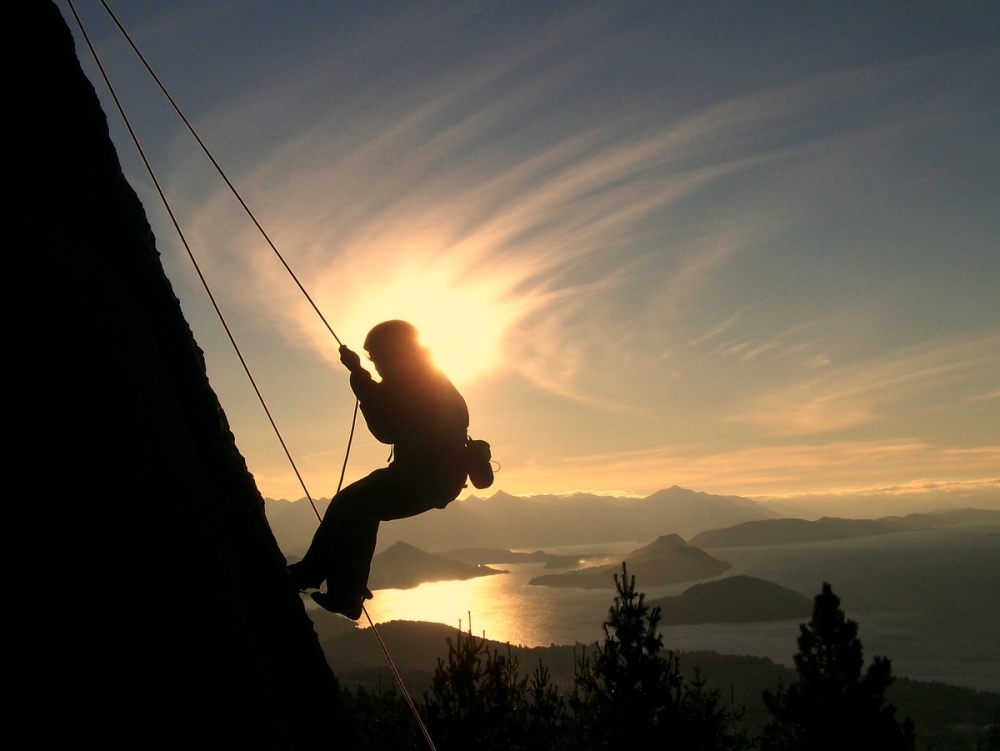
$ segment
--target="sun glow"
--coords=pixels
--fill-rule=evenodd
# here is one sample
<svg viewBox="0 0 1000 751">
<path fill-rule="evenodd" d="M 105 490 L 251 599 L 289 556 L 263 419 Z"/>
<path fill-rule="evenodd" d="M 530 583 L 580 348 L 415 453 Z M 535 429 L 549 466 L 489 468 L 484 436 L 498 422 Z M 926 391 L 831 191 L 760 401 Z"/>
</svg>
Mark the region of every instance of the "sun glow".
<svg viewBox="0 0 1000 751">
<path fill-rule="evenodd" d="M 350 309 L 344 311 L 341 318 L 348 346 L 359 350 L 368 330 L 381 321 L 396 319 L 408 320 L 419 330 L 422 344 L 431 350 L 435 364 L 456 383 L 466 383 L 494 368 L 499 360 L 501 339 L 522 313 L 524 305 L 510 297 L 510 283 L 497 276 L 471 278 L 441 264 L 420 265 L 413 263 L 403 263 L 368 275 L 373 279 L 364 296 L 351 301 Z"/>
</svg>

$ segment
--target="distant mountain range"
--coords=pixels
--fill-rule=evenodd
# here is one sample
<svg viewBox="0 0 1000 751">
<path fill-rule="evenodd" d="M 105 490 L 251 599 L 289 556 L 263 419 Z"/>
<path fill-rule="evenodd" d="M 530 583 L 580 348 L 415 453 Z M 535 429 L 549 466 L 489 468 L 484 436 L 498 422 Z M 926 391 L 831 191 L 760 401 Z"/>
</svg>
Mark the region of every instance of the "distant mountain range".
<svg viewBox="0 0 1000 751">
<path fill-rule="evenodd" d="M 738 575 L 710 582 L 693 585 L 679 595 L 647 601 L 648 606 L 661 608 L 661 625 L 674 625 L 710 623 L 741 623 L 762 622 L 810 617 L 814 601 L 797 592 L 760 578 L 743 575 Z"/>
<path fill-rule="evenodd" d="M 959 524 L 1000 522 L 1000 511 L 972 509 L 961 509 L 931 514 L 913 514 L 902 517 L 885 517 L 877 519 L 845 519 L 825 517 L 814 521 L 798 519 L 776 519 L 744 522 L 724 529 L 715 529 L 699 533 L 689 540 L 689 544 L 705 549 L 817 542 L 879 535 Z"/>
<path fill-rule="evenodd" d="M 439 551 L 470 547 L 509 548 L 533 548 L 648 540 L 660 535 L 674 533 L 686 538 L 704 531 L 747 522 L 778 518 L 778 514 L 746 498 L 706 494 L 674 486 L 643 498 L 610 497 L 581 493 L 564 496 L 541 495 L 524 497 L 512 496 L 501 491 L 488 498 L 469 497 L 452 503 L 443 510 L 433 510 L 415 517 L 383 524 L 380 533 L 380 549 L 403 539 L 426 550 Z M 308 503 L 265 499 L 267 516 L 280 546 L 285 553 L 300 554 L 308 545 L 318 523 Z M 329 500 L 319 502 L 320 512 L 324 511 Z"/>
<path fill-rule="evenodd" d="M 629 575 L 633 575 L 646 586 L 678 583 L 716 576 L 731 568 L 731 564 L 713 557 L 702 550 L 689 546 L 679 535 L 668 535 L 659 538 L 649 545 L 621 556 L 627 563 Z M 557 574 L 539 576 L 529 580 L 531 585 L 562 587 L 577 587 L 591 589 L 614 587 L 614 574 L 622 574 L 621 562 Z"/>
</svg>

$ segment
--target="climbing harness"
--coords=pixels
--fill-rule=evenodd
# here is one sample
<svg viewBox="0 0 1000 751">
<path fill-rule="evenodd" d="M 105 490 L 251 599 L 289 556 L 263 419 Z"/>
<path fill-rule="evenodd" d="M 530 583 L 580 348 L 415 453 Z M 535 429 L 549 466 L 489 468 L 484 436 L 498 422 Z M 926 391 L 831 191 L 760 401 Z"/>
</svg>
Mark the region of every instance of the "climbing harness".
<svg viewBox="0 0 1000 751">
<path fill-rule="evenodd" d="M 94 47 L 72 0 L 67 0 L 69 7 L 155 188 L 224 330 L 287 458 L 318 520 L 322 522 L 322 517 L 286 444 L 258 385 L 185 236 L 155 173 Z M 116 16 L 104 0 L 100 0 L 102 5 L 214 167 L 335 340 L 339 346 L 343 344 L 315 302 L 265 231 L 251 210 L 146 60 Z M 371 616 L 362 603 L 362 609 L 385 656 L 396 681 L 431 751 L 437 751 L 433 741 Z M 356 400 L 348 443 L 335 497 L 342 488 L 355 431 L 359 404 Z"/>
</svg>

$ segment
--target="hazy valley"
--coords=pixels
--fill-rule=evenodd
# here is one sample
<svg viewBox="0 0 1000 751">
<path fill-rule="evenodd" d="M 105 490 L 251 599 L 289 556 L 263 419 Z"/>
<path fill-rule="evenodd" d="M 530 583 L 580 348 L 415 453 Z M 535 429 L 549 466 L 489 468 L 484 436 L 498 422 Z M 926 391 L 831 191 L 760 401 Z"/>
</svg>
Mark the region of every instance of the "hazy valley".
<svg viewBox="0 0 1000 751">
<path fill-rule="evenodd" d="M 446 636 L 471 616 L 475 633 L 496 639 L 529 670 L 541 659 L 563 686 L 572 686 L 573 647 L 597 640 L 613 593 L 612 576 L 625 560 L 651 605 L 660 608 L 664 647 L 680 651 L 687 676 L 698 665 L 713 688 L 733 688 L 735 700 L 745 705 L 751 727 L 766 717 L 759 691 L 790 679 L 798 624 L 808 620 L 813 597 L 826 579 L 843 595 L 849 616 L 859 621 L 867 660 L 876 654 L 890 656 L 898 679 L 890 696 L 942 748 L 967 748 L 972 728 L 1000 704 L 1000 642 L 989 622 L 1000 617 L 1000 511 L 963 509 L 872 519 L 786 519 L 750 500 L 672 488 L 639 500 L 589 496 L 518 498 L 499 493 L 488 499 L 470 499 L 425 516 L 422 524 L 388 523 L 371 569 L 375 599 L 367 604 L 415 687 L 427 687 L 436 662 L 447 650 Z M 374 638 L 343 619 L 312 611 L 330 664 L 343 679 L 369 685 L 390 678 Z M 268 502 L 284 545 L 300 545 L 312 533 L 309 518 L 295 518 L 308 505 Z"/>
<path fill-rule="evenodd" d="M 470 497 L 452 503 L 442 510 L 433 510 L 419 516 L 384 524 L 380 530 L 379 549 L 383 550 L 400 540 L 431 552 L 474 547 L 520 549 L 652 540 L 661 535 L 676 534 L 686 538 L 703 531 L 727 527 L 744 522 L 779 518 L 779 514 L 746 498 L 706 494 L 674 486 L 643 498 L 603 496 L 581 493 L 564 496 L 513 496 L 500 491 L 488 498 Z M 280 547 L 287 554 L 299 554 L 308 546 L 316 526 L 315 516 L 308 503 L 265 499 L 268 519 Z M 324 499 L 318 503 L 321 513 L 330 500 Z"/>
</svg>

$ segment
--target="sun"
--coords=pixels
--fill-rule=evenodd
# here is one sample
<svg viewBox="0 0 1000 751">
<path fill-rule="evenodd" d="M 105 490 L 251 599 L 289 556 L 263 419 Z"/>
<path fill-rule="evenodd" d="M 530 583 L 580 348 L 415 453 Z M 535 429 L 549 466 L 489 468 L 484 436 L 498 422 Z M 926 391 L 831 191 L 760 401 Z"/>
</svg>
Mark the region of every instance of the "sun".
<svg viewBox="0 0 1000 751">
<path fill-rule="evenodd" d="M 430 349 L 435 365 L 457 383 L 466 383 L 498 366 L 502 337 L 521 315 L 522 307 L 509 296 L 510 284 L 500 275 L 469 278 L 450 265 L 401 263 L 371 275 L 373 282 L 363 296 L 356 297 L 342 314 L 339 328 L 343 329 L 345 345 L 360 351 L 366 332 L 376 323 L 397 318 L 408 321 L 418 328 L 422 344 Z"/>
</svg>

